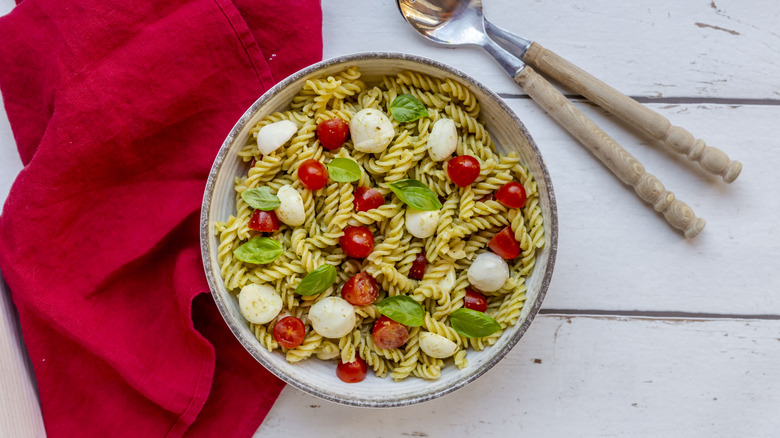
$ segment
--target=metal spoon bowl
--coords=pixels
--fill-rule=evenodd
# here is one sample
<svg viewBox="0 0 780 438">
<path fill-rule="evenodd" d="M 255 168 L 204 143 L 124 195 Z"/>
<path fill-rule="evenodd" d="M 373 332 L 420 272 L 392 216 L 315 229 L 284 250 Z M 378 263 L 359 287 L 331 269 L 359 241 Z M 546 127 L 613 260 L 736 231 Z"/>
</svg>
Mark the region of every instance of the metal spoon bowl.
<svg viewBox="0 0 780 438">
<path fill-rule="evenodd" d="M 465 1 L 451 0 L 445 0 L 438 2 L 426 0 L 398 0 L 397 4 L 402 14 L 408 23 L 423 36 L 430 40 L 439 44 L 451 46 L 472 45 L 481 47 L 490 53 L 503 69 L 513 78 L 522 70 L 525 64 L 519 59 L 493 41 L 486 33 L 482 9 L 481 0 L 469 0 Z"/>
<path fill-rule="evenodd" d="M 425 34 L 429 39 L 438 43 L 448 45 L 460 45 L 464 43 L 464 37 L 471 29 L 480 27 L 480 20 L 484 25 L 485 33 L 492 39 L 517 58 L 522 59 L 531 45 L 532 41 L 506 31 L 494 25 L 482 15 L 481 2 L 471 3 L 459 0 L 452 0 L 436 2 L 425 0 L 399 0 L 397 4 L 402 14 L 411 25 L 421 33 Z M 478 34 L 474 37 L 482 38 Z"/>
</svg>

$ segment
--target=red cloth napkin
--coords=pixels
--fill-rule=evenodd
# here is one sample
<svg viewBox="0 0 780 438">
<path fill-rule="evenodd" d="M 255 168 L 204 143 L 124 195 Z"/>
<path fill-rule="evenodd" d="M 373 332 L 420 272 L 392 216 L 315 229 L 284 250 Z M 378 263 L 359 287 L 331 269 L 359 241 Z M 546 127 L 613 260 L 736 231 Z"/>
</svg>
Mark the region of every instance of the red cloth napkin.
<svg viewBox="0 0 780 438">
<path fill-rule="evenodd" d="M 244 110 L 276 81 L 321 58 L 321 9 L 317 0 L 198 0 L 166 1 L 144 0 L 25 0 L 0 22 L 0 88 L 24 167 L 14 184 L 0 217 L 0 268 L 11 289 L 37 379 L 45 425 L 50 436 L 249 436 L 256 430 L 283 386 L 241 347 L 222 320 L 208 291 L 199 251 L 198 219 L 206 178 L 222 141 Z"/>
</svg>

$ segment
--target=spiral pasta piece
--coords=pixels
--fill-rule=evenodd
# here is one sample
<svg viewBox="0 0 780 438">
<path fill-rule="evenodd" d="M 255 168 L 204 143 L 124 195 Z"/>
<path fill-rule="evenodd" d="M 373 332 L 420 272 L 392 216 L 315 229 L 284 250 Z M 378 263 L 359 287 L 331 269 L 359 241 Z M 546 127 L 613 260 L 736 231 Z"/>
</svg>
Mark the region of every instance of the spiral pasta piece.
<svg viewBox="0 0 780 438">
<path fill-rule="evenodd" d="M 467 132 L 475 135 L 476 140 L 480 141 L 484 145 L 483 147 L 489 148 L 493 146 L 492 139 L 484 126 L 473 116 L 458 105 L 450 104 L 445 109 L 446 114 L 455 121 L 456 125 Z"/>
<path fill-rule="evenodd" d="M 366 341 L 368 335 L 363 335 L 358 346 L 357 351 L 360 357 L 365 360 L 368 366 L 371 367 L 377 377 L 382 378 L 386 377 L 388 373 L 393 369 L 389 364 L 390 361 L 378 354 Z"/>
<path fill-rule="evenodd" d="M 356 329 L 339 339 L 338 345 L 340 352 L 341 361 L 345 363 L 354 362 L 360 338 L 360 331 Z"/>
<path fill-rule="evenodd" d="M 460 189 L 460 196 L 459 213 L 458 218 L 462 221 L 469 221 L 473 217 L 475 213 L 474 209 L 476 205 L 474 191 L 470 184 L 468 187 Z"/>
<path fill-rule="evenodd" d="M 315 351 L 315 356 L 319 359 L 324 360 L 328 360 L 333 359 L 340 356 L 340 351 L 338 345 L 328 340 L 323 340 L 319 345 Z"/>
<path fill-rule="evenodd" d="M 418 363 L 420 354 L 419 341 L 419 335 L 421 331 L 420 327 L 412 327 L 409 333 L 409 338 L 404 348 L 403 358 L 393 370 L 391 376 L 396 381 L 400 381 L 412 374 Z"/>
<path fill-rule="evenodd" d="M 475 96 L 463 85 L 449 78 L 447 78 L 441 88 L 441 90 L 461 102 L 468 114 L 473 117 L 477 116 L 479 112 L 479 105 Z"/>
<path fill-rule="evenodd" d="M 286 356 L 286 361 L 293 363 L 307 359 L 316 353 L 323 339 L 322 336 L 312 330 L 306 335 L 302 344 L 295 348 L 287 351 Z"/>
<path fill-rule="evenodd" d="M 463 340 L 459 334 L 451 327 L 443 322 L 435 319 L 432 315 L 426 314 L 423 325 L 427 331 L 444 337 L 458 344 L 462 344 Z"/>
<path fill-rule="evenodd" d="M 526 299 L 526 287 L 521 276 L 520 283 L 515 286 L 513 293 L 503 300 L 495 316 L 496 321 L 505 329 L 510 326 L 516 324 L 519 318 Z"/>
<path fill-rule="evenodd" d="M 263 325 L 255 324 L 250 324 L 250 328 L 259 342 L 261 346 L 265 348 L 270 352 L 279 347 L 278 343 L 274 338 L 272 334 L 268 332 L 267 328 Z"/>
<path fill-rule="evenodd" d="M 290 174 L 297 176 L 296 172 L 300 163 L 308 159 L 318 159 L 322 154 L 322 147 L 317 143 L 313 143 L 317 124 L 315 120 L 307 120 L 299 130 L 297 134 L 291 139 L 290 144 L 286 149 L 287 157 L 282 164 L 282 169 L 290 171 Z"/>
<path fill-rule="evenodd" d="M 468 367 L 468 361 L 466 357 L 467 353 L 467 351 L 462 349 L 457 351 L 453 357 L 455 365 L 460 369 L 464 369 L 464 368 Z"/>
</svg>

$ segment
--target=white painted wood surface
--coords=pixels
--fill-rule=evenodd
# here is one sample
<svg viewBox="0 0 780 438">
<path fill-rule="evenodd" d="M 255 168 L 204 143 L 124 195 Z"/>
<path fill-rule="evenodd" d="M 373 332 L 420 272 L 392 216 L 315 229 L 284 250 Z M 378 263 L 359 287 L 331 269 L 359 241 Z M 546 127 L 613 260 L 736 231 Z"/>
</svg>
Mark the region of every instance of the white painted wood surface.
<svg viewBox="0 0 780 438">
<path fill-rule="evenodd" d="M 441 399 L 410 407 L 380 410 L 345 407 L 313 398 L 296 390 L 285 390 L 256 436 L 285 438 L 311 436 L 319 431 L 324 436 L 350 437 L 356 434 L 373 437 L 549 437 L 618 436 L 643 437 L 777 436 L 777 408 L 780 403 L 780 369 L 777 365 L 778 334 L 776 322 L 723 320 L 711 321 L 656 320 L 636 318 L 545 316 L 537 319 L 516 348 L 498 365 L 473 384 Z"/>
<path fill-rule="evenodd" d="M 666 117 L 745 164 L 743 173 L 728 186 L 683 159 L 637 136 L 597 109 L 575 98 L 576 104 L 709 223 L 695 240 L 685 240 L 527 98 L 487 55 L 475 49 L 444 49 L 426 43 L 405 25 L 391 0 L 356 1 L 324 0 L 324 57 L 364 51 L 399 51 L 426 56 L 453 65 L 502 94 L 531 131 L 550 169 L 558 199 L 560 239 L 555 275 L 541 314 L 508 358 L 475 383 L 451 395 L 415 407 L 386 410 L 364 410 L 331 404 L 290 388 L 285 389 L 256 436 L 352 436 L 357 432 L 370 436 L 604 436 L 767 437 L 780 435 L 780 231 L 780 191 L 776 176 L 780 161 L 780 31 L 780 4 L 772 0 L 635 0 L 483 1 L 486 15 L 496 24 L 538 42 L 621 91 L 639 98 Z M 15 337 L 7 294 L 0 294 L 3 300 L 0 351 L 0 436 L 40 436 L 40 419 L 29 377 Z M 0 116 L 0 200 L 4 199 L 21 166 L 4 112 Z M 0 0 L 0 15 L 12 9 L 13 0 Z"/>
</svg>

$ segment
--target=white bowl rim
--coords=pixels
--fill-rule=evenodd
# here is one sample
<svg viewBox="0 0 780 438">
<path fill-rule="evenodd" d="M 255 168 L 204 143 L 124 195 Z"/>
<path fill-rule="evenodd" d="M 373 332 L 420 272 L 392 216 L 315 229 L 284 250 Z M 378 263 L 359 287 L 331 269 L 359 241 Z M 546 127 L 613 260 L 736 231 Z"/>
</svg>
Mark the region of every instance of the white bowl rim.
<svg viewBox="0 0 780 438">
<path fill-rule="evenodd" d="M 200 219 L 200 243 L 203 265 L 211 293 L 223 319 L 236 338 L 252 356 L 274 375 L 293 387 L 322 399 L 350 406 L 379 408 L 407 406 L 432 400 L 453 392 L 476 380 L 506 356 L 519 341 L 539 311 L 551 281 L 557 253 L 558 239 L 558 224 L 556 199 L 550 175 L 541 153 L 524 124 L 500 96 L 464 72 L 441 62 L 417 55 L 394 52 L 361 52 L 327 59 L 304 68 L 280 81 L 257 99 L 237 121 L 220 148 L 210 171 L 204 193 Z M 541 176 L 548 191 L 550 206 L 550 235 L 545 237 L 545 245 L 549 245 L 547 268 L 541 281 L 539 293 L 527 317 L 506 345 L 494 353 L 487 363 L 474 373 L 438 391 L 428 392 L 391 400 L 361 400 L 322 393 L 288 376 L 258 353 L 260 345 L 247 343 L 240 334 L 242 330 L 232 318 L 226 304 L 217 292 L 218 281 L 213 275 L 209 247 L 212 236 L 210 231 L 209 216 L 214 185 L 228 151 L 241 130 L 256 112 L 275 95 L 297 80 L 318 70 L 334 65 L 362 61 L 368 59 L 405 60 L 428 65 L 449 73 L 492 98 L 511 118 L 520 128 L 538 160 L 542 175 L 533 174 L 538 181 Z"/>
</svg>

